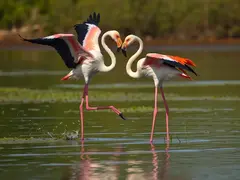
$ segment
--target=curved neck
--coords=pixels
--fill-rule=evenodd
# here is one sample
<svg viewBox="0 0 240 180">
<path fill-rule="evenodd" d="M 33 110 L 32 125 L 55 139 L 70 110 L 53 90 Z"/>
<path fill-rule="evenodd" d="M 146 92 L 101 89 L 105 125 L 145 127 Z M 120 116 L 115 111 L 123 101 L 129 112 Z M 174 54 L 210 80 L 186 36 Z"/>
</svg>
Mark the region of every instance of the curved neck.
<svg viewBox="0 0 240 180">
<path fill-rule="evenodd" d="M 116 58 L 113 52 L 112 52 L 110 48 L 109 49 L 105 42 L 106 37 L 110 35 L 110 33 L 109 35 L 110 31 L 106 31 L 108 32 L 104 33 L 101 39 L 101 43 L 106 52 L 108 53 L 111 59 L 111 64 L 108 66 L 107 67 L 104 63 L 104 61 L 101 65 L 99 70 L 103 72 L 106 72 L 110 71 L 115 67 L 116 63 Z"/>
<path fill-rule="evenodd" d="M 143 49 L 143 42 L 140 38 L 136 36 L 135 38 L 138 42 L 139 44 L 139 48 L 135 54 L 131 56 L 127 63 L 126 68 L 126 72 L 127 70 L 128 75 L 134 78 L 139 78 L 140 76 L 140 74 L 137 68 L 136 72 L 133 72 L 131 68 L 132 64 L 141 53 Z"/>
</svg>

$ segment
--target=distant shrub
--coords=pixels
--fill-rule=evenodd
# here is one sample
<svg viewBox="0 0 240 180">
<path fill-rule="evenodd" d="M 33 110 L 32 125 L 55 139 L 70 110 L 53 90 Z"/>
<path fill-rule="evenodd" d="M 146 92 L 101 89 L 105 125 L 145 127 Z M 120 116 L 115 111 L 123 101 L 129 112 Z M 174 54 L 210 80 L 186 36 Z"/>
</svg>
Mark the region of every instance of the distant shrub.
<svg viewBox="0 0 240 180">
<path fill-rule="evenodd" d="M 172 37 L 186 39 L 195 39 L 201 37 L 215 36 L 217 38 L 236 37 L 240 37 L 240 5 L 239 0 L 208 0 L 204 1 L 198 0 L 153 0 L 149 1 L 143 0 L 106 0 L 102 1 L 90 0 L 70 0 L 66 1 L 52 0 L 5 0 L 0 2 L 0 28 L 5 29 L 11 29 L 14 27 L 20 27 L 26 25 L 31 25 L 38 24 L 42 26 L 47 34 L 61 32 L 71 31 L 74 24 L 84 21 L 90 13 L 95 11 L 101 13 L 101 23 L 100 25 L 103 30 L 112 29 L 117 29 L 125 34 L 133 33 L 139 35 L 166 38 Z"/>
</svg>

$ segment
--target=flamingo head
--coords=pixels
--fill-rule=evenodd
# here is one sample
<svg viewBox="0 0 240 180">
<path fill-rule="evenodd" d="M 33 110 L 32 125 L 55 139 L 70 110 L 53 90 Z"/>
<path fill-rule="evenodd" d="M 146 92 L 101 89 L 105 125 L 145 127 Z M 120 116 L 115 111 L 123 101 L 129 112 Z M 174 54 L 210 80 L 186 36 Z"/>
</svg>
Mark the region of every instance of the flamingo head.
<svg viewBox="0 0 240 180">
<path fill-rule="evenodd" d="M 117 46 L 117 51 L 119 52 L 121 48 L 122 44 L 122 42 L 119 32 L 115 30 L 111 30 L 110 32 L 109 30 L 109 34 L 112 39 L 116 42 Z"/>
<path fill-rule="evenodd" d="M 128 46 L 132 44 L 136 39 L 135 37 L 137 36 L 134 35 L 128 35 L 125 39 L 122 45 L 122 52 L 125 57 L 127 57 L 126 51 Z"/>
</svg>

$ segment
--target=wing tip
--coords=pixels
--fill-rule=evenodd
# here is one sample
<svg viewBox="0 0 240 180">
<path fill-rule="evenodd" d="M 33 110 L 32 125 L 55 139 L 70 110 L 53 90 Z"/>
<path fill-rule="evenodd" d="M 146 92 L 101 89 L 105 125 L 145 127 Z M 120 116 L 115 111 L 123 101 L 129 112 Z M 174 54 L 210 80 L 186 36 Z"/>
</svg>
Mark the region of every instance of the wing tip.
<svg viewBox="0 0 240 180">
<path fill-rule="evenodd" d="M 196 65 L 192 60 L 188 59 L 186 59 L 186 64 L 189 65 L 196 67 Z"/>
<path fill-rule="evenodd" d="M 98 26 L 98 25 L 100 22 L 100 13 L 92 12 L 94 13 L 90 14 L 86 21 L 83 22 L 83 24 L 86 23 L 93 24 L 97 26 Z M 82 25 L 80 24 L 75 24 L 73 27 L 76 29 L 79 25 Z"/>
<path fill-rule="evenodd" d="M 188 71 L 189 71 L 196 75 L 197 76 L 199 75 L 193 70 L 195 69 L 193 69 L 189 66 L 186 64 L 185 63 L 185 67 L 187 67 Z"/>
<path fill-rule="evenodd" d="M 26 41 L 28 39 L 23 38 L 18 32 L 18 36 L 22 39 L 20 40 Z"/>
<path fill-rule="evenodd" d="M 94 13 L 90 14 L 86 22 L 84 23 L 91 23 L 97 25 L 100 23 L 100 13 L 92 12 Z"/>
<path fill-rule="evenodd" d="M 194 71 L 195 70 L 191 71 L 195 76 L 200 76 Z"/>
</svg>

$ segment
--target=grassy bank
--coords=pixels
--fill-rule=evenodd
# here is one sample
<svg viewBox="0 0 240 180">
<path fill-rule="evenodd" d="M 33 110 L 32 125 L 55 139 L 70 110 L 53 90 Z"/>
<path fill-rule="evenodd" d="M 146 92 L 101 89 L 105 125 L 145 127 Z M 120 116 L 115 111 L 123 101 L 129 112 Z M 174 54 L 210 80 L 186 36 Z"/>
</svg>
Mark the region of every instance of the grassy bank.
<svg viewBox="0 0 240 180">
<path fill-rule="evenodd" d="M 75 102 L 76 103 L 80 103 L 81 91 L 77 90 L 68 90 L 50 89 L 42 90 L 36 89 L 16 88 L 12 88 L 0 88 L 0 102 L 3 103 L 45 103 L 43 102 L 50 103 L 54 103 L 58 102 L 67 103 Z M 89 92 L 91 102 L 107 102 L 111 101 L 122 102 L 129 102 L 150 101 L 154 100 L 153 92 L 149 93 L 145 92 L 146 93 L 123 92 L 109 91 L 107 92 L 96 90 Z M 190 101 L 194 100 L 197 101 L 202 100 L 217 101 L 239 101 L 240 99 L 238 96 L 206 96 L 208 95 L 202 96 L 193 96 L 195 97 L 188 96 L 184 96 L 177 94 L 169 93 L 165 93 L 169 101 Z"/>
<path fill-rule="evenodd" d="M 72 26 L 76 23 L 84 21 L 91 12 L 95 11 L 101 13 L 101 23 L 100 25 L 103 30 L 116 29 L 125 34 L 133 33 L 150 39 L 154 38 L 181 40 L 188 40 L 232 38 L 236 38 L 240 37 L 240 5 L 237 0 L 185 0 L 181 1 L 177 0 L 154 0 L 150 1 L 140 0 L 136 1 L 130 0 L 106 0 L 102 1 L 88 0 L 83 0 L 79 1 L 75 0 L 64 1 L 52 0 L 9 0 L 0 2 L 0 28 L 8 30 L 17 29 L 22 29 L 22 31 L 32 34 L 40 33 L 45 35 L 60 32 L 69 32 L 73 31 Z"/>
</svg>

